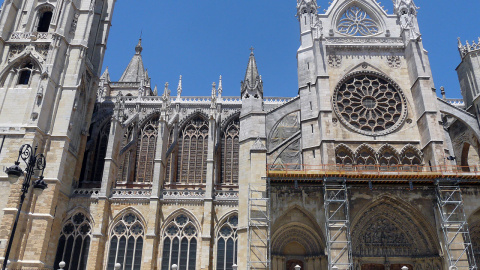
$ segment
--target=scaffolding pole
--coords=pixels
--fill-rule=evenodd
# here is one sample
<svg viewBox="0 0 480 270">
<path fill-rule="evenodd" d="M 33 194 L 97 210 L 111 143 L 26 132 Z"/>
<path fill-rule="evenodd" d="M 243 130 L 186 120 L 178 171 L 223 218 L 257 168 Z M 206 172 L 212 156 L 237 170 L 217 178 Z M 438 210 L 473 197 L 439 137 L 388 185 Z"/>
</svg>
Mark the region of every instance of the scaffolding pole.
<svg viewBox="0 0 480 270">
<path fill-rule="evenodd" d="M 271 266 L 270 261 L 270 213 L 270 190 L 268 184 L 249 184 L 248 197 L 248 256 L 247 269 L 269 270 Z"/>
<path fill-rule="evenodd" d="M 343 178 L 324 178 L 324 199 L 326 223 L 326 228 L 328 260 L 328 269 L 349 270 L 353 270 L 352 255 L 352 250 L 350 234 L 349 209 L 348 195 L 347 193 L 346 180 Z"/>
<path fill-rule="evenodd" d="M 458 184 L 458 181 L 449 179 L 437 179 L 436 186 L 437 204 L 441 219 L 441 226 L 444 234 L 445 248 L 448 258 L 449 267 L 456 267 L 456 269 L 463 269 L 476 270 L 477 268 L 474 256 L 473 248 L 466 218 L 461 190 Z"/>
</svg>

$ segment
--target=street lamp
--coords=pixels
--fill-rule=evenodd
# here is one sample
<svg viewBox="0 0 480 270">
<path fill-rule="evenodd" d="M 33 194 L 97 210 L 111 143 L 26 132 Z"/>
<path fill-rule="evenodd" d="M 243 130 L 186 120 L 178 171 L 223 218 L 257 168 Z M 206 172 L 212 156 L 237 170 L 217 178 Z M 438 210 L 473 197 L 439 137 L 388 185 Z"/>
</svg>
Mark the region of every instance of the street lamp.
<svg viewBox="0 0 480 270">
<path fill-rule="evenodd" d="M 15 184 L 24 173 L 20 167 L 20 159 L 22 159 L 27 166 L 25 171 L 26 173 L 22 186 L 22 193 L 20 197 L 20 201 L 10 237 L 4 259 L 2 269 L 5 270 L 7 266 L 8 260 L 12 245 L 21 210 L 27 193 L 30 186 L 31 178 L 36 171 L 40 172 L 39 178 L 32 183 L 35 189 L 43 190 L 47 188 L 47 185 L 43 179 L 43 175 L 46 164 L 45 156 L 42 154 L 36 154 L 38 147 L 33 148 L 27 144 L 21 146 L 17 160 L 14 165 L 4 170 L 7 174 L 10 183 Z"/>
<path fill-rule="evenodd" d="M 233 270 L 237 270 L 238 268 L 237 264 L 233 264 L 232 267 Z"/>
<path fill-rule="evenodd" d="M 120 263 L 116 263 L 114 266 L 114 268 L 115 270 L 119 270 L 121 268 L 121 264 Z"/>
<path fill-rule="evenodd" d="M 177 264 L 173 264 L 171 267 L 172 270 L 177 270 L 178 267 Z"/>
<path fill-rule="evenodd" d="M 301 266 L 297 265 L 293 268 L 295 268 L 295 270 L 300 270 L 301 268 Z"/>
</svg>

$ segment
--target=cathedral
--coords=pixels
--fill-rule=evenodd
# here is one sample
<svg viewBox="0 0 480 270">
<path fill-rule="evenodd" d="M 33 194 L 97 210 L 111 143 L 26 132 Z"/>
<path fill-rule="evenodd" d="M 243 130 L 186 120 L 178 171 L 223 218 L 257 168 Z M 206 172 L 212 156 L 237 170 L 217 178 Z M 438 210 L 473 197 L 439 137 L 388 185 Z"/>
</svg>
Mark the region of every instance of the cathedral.
<svg viewBox="0 0 480 270">
<path fill-rule="evenodd" d="M 253 50 L 245 55 L 246 69 L 238 96 L 224 96 L 221 76 L 203 96 L 183 96 L 181 75 L 177 83 L 154 88 L 143 63 L 141 39 L 132 51 L 133 57 L 120 78 L 113 78 L 102 67 L 116 0 L 4 0 L 0 16 L 0 163 L 4 168 L 0 174 L 0 259 L 7 269 L 126 270 L 294 270 L 476 270 L 480 259 L 480 42 L 458 42 L 459 55 L 457 71 L 463 99 L 447 99 L 443 88 L 437 94 L 417 18 L 421 14 L 413 0 L 394 0 L 394 13 L 388 13 L 376 0 L 333 0 L 322 14 L 316 0 L 291 0 L 300 28 L 300 42 L 298 52 L 298 87 L 289 97 L 269 98 L 273 90 L 265 89 Z"/>
</svg>

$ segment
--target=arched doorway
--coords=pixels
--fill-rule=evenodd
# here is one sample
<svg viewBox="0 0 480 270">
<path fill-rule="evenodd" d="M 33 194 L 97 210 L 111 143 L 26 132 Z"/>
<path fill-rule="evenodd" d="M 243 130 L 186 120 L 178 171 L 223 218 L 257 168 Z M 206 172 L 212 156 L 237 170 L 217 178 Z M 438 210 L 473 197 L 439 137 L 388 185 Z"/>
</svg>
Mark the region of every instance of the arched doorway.
<svg viewBox="0 0 480 270">
<path fill-rule="evenodd" d="M 317 232 L 303 224 L 299 223 L 290 223 L 275 230 L 272 239 L 272 254 L 274 258 L 272 261 L 272 269 L 281 269 L 294 270 L 295 265 L 300 265 L 302 270 L 310 270 L 321 269 L 322 259 L 324 249 L 321 243 L 320 237 Z"/>
<path fill-rule="evenodd" d="M 441 259 L 439 255 L 440 244 L 438 243 L 435 231 L 432 227 L 423 217 L 422 213 L 404 201 L 390 197 L 385 196 L 371 204 L 356 215 L 352 223 L 352 244 L 354 261 L 356 265 L 355 269 L 368 270 L 401 270 L 402 266 L 407 266 L 409 270 L 418 269 L 442 269 Z M 428 258 L 423 260 L 417 258 Z"/>
<path fill-rule="evenodd" d="M 480 159 L 477 151 L 473 146 L 468 143 L 464 143 L 462 150 L 461 163 L 462 169 L 465 171 L 478 171 L 480 168 L 479 169 L 480 163 Z"/>
</svg>

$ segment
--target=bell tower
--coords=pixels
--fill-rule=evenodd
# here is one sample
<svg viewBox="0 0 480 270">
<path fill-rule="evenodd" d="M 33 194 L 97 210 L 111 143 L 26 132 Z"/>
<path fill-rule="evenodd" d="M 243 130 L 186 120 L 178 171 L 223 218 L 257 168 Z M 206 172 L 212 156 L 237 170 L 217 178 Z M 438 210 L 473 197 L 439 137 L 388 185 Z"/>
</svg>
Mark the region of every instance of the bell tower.
<svg viewBox="0 0 480 270">
<path fill-rule="evenodd" d="M 49 186 L 40 196 L 29 191 L 22 212 L 30 214 L 21 215 L 9 259 L 12 263 L 11 268 L 59 268 L 53 265 L 55 247 L 58 242 L 59 225 L 64 217 L 71 189 L 77 185 L 88 131 L 97 93 L 97 89 L 113 12 L 115 0 L 77 0 L 73 1 L 57 0 L 42 1 L 36 0 L 5 0 L 1 8 L 0 19 L 0 134 L 3 139 L 3 147 L 0 151 L 0 163 L 4 166 L 10 166 L 16 159 L 20 146 L 27 143 L 37 147 L 47 157 L 47 166 L 45 170 L 45 180 Z M 1 174 L 0 179 L 0 194 L 4 199 L 0 204 L 0 216 L 3 226 L 0 232 L 0 254 L 4 254 L 8 239 L 17 210 L 19 193 L 13 191 L 20 188 L 22 179 L 16 184 L 9 184 L 6 180 L 6 174 Z"/>
</svg>

